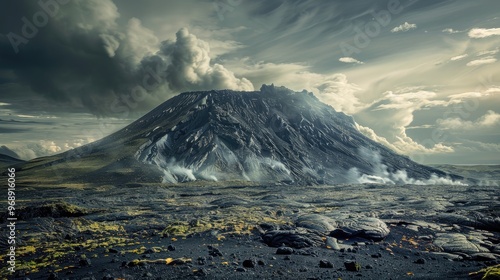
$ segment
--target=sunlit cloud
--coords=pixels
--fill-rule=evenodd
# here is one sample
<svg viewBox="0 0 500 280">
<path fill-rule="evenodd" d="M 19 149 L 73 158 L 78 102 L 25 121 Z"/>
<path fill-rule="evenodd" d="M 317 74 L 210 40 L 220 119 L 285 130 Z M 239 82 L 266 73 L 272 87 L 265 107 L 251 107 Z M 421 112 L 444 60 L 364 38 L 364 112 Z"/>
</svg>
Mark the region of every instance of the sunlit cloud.
<svg viewBox="0 0 500 280">
<path fill-rule="evenodd" d="M 451 58 L 450 60 L 453 61 L 461 60 L 469 56 L 467 55 L 469 54 L 464 54 L 462 55 L 456 56 Z"/>
<path fill-rule="evenodd" d="M 411 24 L 407 22 L 403 23 L 405 24 L 401 24 L 401 25 L 396 27 L 391 30 L 392 33 L 401 32 L 406 32 L 417 28 L 417 25 L 415 24 Z"/>
<path fill-rule="evenodd" d="M 354 58 L 350 57 L 343 57 L 338 60 L 341 62 L 352 64 L 364 64 L 364 62 L 362 62 Z"/>
<path fill-rule="evenodd" d="M 467 62 L 467 66 L 471 66 L 471 67 L 475 66 L 479 66 L 483 65 L 490 64 L 497 62 L 497 59 L 493 57 L 485 57 L 483 58 L 471 61 L 468 64 Z"/>
<path fill-rule="evenodd" d="M 471 38 L 477 39 L 488 38 L 486 37 L 496 36 L 500 35 L 500 28 L 493 28 L 489 29 L 483 28 L 473 28 L 468 32 L 468 36 Z"/>
</svg>

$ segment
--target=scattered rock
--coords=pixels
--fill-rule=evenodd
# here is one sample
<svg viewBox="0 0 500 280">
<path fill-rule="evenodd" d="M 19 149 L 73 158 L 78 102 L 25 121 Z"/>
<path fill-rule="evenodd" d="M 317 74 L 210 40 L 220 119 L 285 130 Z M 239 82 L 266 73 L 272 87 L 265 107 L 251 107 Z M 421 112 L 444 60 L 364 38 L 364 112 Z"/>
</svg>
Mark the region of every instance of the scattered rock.
<svg viewBox="0 0 500 280">
<path fill-rule="evenodd" d="M 381 258 L 382 256 L 382 254 L 380 253 L 375 253 L 377 254 L 372 254 L 371 257 L 374 258 Z"/>
<path fill-rule="evenodd" d="M 251 259 L 247 259 L 249 260 L 244 260 L 242 265 L 244 266 L 242 267 L 250 268 L 254 268 L 256 265 L 256 261 Z"/>
<path fill-rule="evenodd" d="M 375 268 L 371 265 L 369 264 L 364 267 L 367 269 L 371 269 Z"/>
<path fill-rule="evenodd" d="M 83 258 L 79 260 L 79 265 L 83 267 L 90 266 L 91 264 L 91 263 L 90 259 L 86 258 Z"/>
<path fill-rule="evenodd" d="M 246 269 L 242 267 L 238 267 L 236 270 L 236 271 L 241 272 L 246 272 L 247 270 Z"/>
<path fill-rule="evenodd" d="M 47 279 L 50 280 L 56 280 L 61 279 L 57 276 L 59 275 L 55 272 L 52 272 Z"/>
<path fill-rule="evenodd" d="M 415 262 L 414 260 L 414 263 L 419 264 L 425 264 L 426 262 L 426 260 L 422 258 L 419 259 L 418 258 Z"/>
<path fill-rule="evenodd" d="M 116 279 L 109 274 L 105 275 L 107 276 L 103 276 L 102 280 L 114 280 Z"/>
<path fill-rule="evenodd" d="M 199 257 L 197 260 L 198 264 L 201 265 L 205 265 L 207 260 L 205 257 Z"/>
<path fill-rule="evenodd" d="M 208 275 L 208 271 L 206 269 L 202 268 L 195 270 L 193 274 L 195 275 L 193 276 L 206 276 Z"/>
<path fill-rule="evenodd" d="M 169 245 L 167 248 L 168 251 L 175 251 L 176 249 L 174 245 Z"/>
<path fill-rule="evenodd" d="M 348 261 L 344 262 L 344 267 L 345 265 L 346 270 L 350 271 L 354 271 L 356 272 L 361 270 L 361 265 L 357 262 L 353 260 L 352 261 Z"/>
<path fill-rule="evenodd" d="M 334 267 L 333 263 L 329 262 L 331 261 L 325 260 L 320 260 L 319 265 L 320 268 L 332 268 Z"/>
<path fill-rule="evenodd" d="M 294 253 L 294 249 L 289 247 L 281 247 L 277 249 L 276 254 L 281 255 L 290 255 Z"/>
<path fill-rule="evenodd" d="M 338 243 L 336 238 L 328 236 L 325 241 L 326 246 L 334 250 L 340 250 L 340 247 Z"/>
<path fill-rule="evenodd" d="M 266 264 L 263 260 L 258 260 L 257 264 L 258 262 L 258 265 L 263 266 L 267 265 Z"/>
<path fill-rule="evenodd" d="M 295 250 L 294 254 L 299 255 L 310 256 L 314 256 L 318 255 L 312 250 L 310 249 L 312 248 L 308 248 L 306 249 L 301 249 Z"/>
<path fill-rule="evenodd" d="M 119 252 L 119 251 L 113 248 L 110 248 L 108 249 L 109 253 L 114 253 L 115 254 Z"/>
<path fill-rule="evenodd" d="M 222 252 L 219 249 L 209 245 L 208 247 L 209 251 L 209 255 L 214 257 L 223 256 Z"/>
</svg>

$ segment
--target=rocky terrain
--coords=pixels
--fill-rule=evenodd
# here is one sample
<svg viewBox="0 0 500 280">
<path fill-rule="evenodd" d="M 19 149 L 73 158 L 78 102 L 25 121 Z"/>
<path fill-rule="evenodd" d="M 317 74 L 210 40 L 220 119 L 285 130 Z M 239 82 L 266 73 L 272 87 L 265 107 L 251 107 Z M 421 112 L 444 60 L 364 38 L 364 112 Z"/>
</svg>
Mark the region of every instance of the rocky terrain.
<svg viewBox="0 0 500 280">
<path fill-rule="evenodd" d="M 20 187 L 18 191 L 20 220 L 18 224 L 18 236 L 22 243 L 18 250 L 19 256 L 16 275 L 9 275 L 3 267 L 1 274 L 10 279 L 284 279 L 481 279 L 485 272 L 472 276 L 468 274 L 498 265 L 500 258 L 500 190 L 496 187 L 460 186 L 425 186 L 413 185 L 397 186 L 376 184 L 296 187 L 291 188 L 286 185 L 254 185 L 243 182 L 221 185 L 208 182 L 187 185 L 151 184 L 132 184 L 121 186 L 104 185 L 97 188 L 73 187 Z"/>
</svg>

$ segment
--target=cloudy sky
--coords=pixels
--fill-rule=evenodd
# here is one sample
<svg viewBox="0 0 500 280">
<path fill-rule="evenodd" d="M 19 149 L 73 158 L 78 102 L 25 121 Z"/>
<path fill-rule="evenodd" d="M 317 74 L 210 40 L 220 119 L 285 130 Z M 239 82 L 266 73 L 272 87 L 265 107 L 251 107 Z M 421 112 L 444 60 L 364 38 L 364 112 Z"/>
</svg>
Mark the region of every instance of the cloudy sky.
<svg viewBox="0 0 500 280">
<path fill-rule="evenodd" d="M 413 0 L 182 0 L 163 1 L 157 0 L 132 1 L 124 0 L 52 0 L 30 1 L 7 0 L 0 3 L 0 153 L 15 153 L 24 160 L 60 152 L 91 142 L 119 129 L 174 95 L 184 91 L 218 89 L 252 90 L 271 83 L 300 91 L 306 89 L 336 109 L 354 117 L 362 133 L 422 163 L 500 164 L 500 2 L 496 0 L 437 0 L 433 1 Z"/>
</svg>

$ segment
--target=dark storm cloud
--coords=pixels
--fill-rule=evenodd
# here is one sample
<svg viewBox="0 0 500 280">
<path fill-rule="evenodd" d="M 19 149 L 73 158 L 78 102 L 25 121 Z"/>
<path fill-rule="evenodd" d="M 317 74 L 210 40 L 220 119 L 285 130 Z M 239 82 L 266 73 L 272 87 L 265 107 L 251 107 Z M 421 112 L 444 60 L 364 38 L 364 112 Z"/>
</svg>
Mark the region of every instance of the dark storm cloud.
<svg viewBox="0 0 500 280">
<path fill-rule="evenodd" d="M 111 58 L 106 49 L 110 43 L 103 39 L 103 35 L 114 36 L 117 32 L 112 28 L 114 19 L 118 16 L 112 5 L 106 5 L 104 1 L 82 1 L 60 4 L 55 1 L 41 1 L 52 3 L 53 16 L 48 15 L 36 1 L 8 1 L 8 8 L 0 10 L 0 16 L 7 22 L 1 25 L 0 49 L 1 69 L 13 71 L 14 75 L 8 82 L 29 85 L 32 91 L 60 104 L 64 103 L 70 106 L 84 105 L 96 113 L 105 113 L 99 101 L 105 96 L 116 95 L 124 91 L 127 87 L 127 83 L 132 80 L 131 65 L 126 61 Z M 43 14 L 47 17 L 46 24 L 37 24 L 36 13 Z M 81 12 L 75 11 L 74 4 L 82 8 Z"/>
<path fill-rule="evenodd" d="M 94 114 L 103 116 L 126 113 L 130 110 L 149 109 L 153 102 L 162 101 L 181 90 L 188 90 L 192 87 L 202 89 L 221 88 L 246 89 L 237 85 L 241 81 L 220 65 L 210 65 L 210 59 L 204 53 L 202 68 L 187 63 L 197 63 L 197 52 L 208 52 L 208 46 L 183 29 L 189 44 L 182 44 L 183 37 L 178 37 L 177 48 L 160 59 L 153 54 L 158 50 L 160 40 L 137 19 L 132 17 L 124 27 L 116 24 L 120 14 L 112 1 L 81 1 L 43 0 L 39 1 L 8 1 L 5 8 L 0 9 L 0 17 L 3 21 L 0 28 L 0 79 L 3 85 L 16 84 L 29 86 L 30 90 L 69 111 L 76 107 L 84 107 Z M 191 70 L 178 74 L 175 67 L 194 70 L 198 78 L 192 79 Z M 195 60 L 185 61 L 176 55 L 192 56 Z M 169 66 L 168 61 L 174 61 L 173 65 Z M 173 70 L 164 71 L 168 67 Z"/>
</svg>

